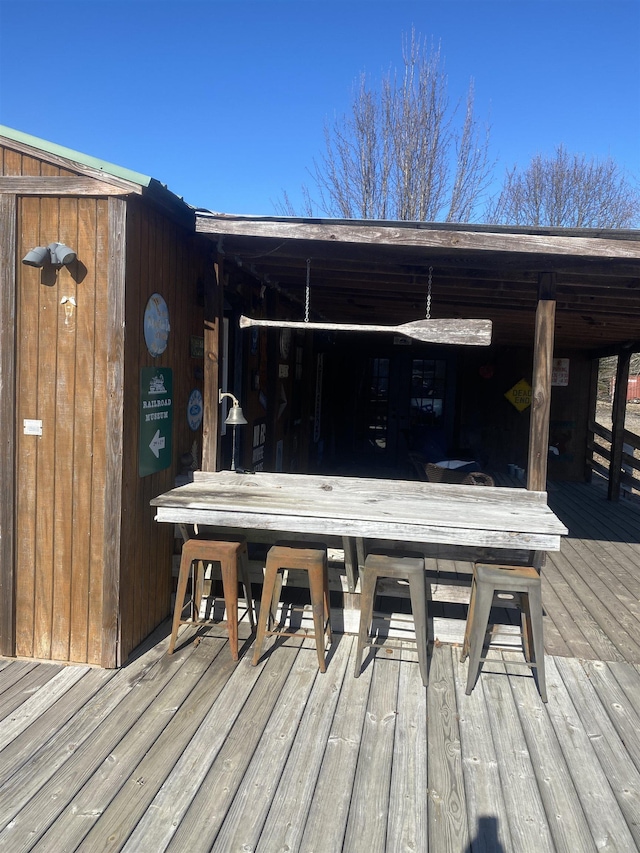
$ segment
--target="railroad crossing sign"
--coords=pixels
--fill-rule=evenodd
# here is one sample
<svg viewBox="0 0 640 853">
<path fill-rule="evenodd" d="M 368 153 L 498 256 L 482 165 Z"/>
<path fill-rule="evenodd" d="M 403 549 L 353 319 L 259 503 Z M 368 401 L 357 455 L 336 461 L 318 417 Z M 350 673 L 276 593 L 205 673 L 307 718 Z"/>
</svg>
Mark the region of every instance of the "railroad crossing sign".
<svg viewBox="0 0 640 853">
<path fill-rule="evenodd" d="M 171 368 L 151 367 L 141 368 L 140 396 L 139 465 L 139 475 L 143 477 L 170 467 L 172 459 L 172 436 L 173 416 L 172 393 L 172 372 Z"/>
</svg>

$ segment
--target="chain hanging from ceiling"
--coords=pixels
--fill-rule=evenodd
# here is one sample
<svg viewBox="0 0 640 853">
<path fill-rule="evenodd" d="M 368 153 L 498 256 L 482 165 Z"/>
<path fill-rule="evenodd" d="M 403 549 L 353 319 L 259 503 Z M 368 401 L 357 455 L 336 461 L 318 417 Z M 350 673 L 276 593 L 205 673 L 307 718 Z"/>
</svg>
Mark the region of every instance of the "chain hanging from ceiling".
<svg viewBox="0 0 640 853">
<path fill-rule="evenodd" d="M 306 270 L 304 312 L 304 321 L 254 319 L 244 316 L 240 317 L 239 324 L 241 328 L 255 326 L 328 331 L 347 331 L 386 332 L 404 336 L 421 342 L 466 345 L 487 345 L 491 343 L 492 324 L 490 320 L 458 319 L 445 319 L 431 320 L 431 311 L 433 266 L 429 267 L 427 291 L 425 299 L 425 319 L 392 326 L 367 324 L 320 322 L 309 322 L 311 258 L 306 258 Z"/>
</svg>

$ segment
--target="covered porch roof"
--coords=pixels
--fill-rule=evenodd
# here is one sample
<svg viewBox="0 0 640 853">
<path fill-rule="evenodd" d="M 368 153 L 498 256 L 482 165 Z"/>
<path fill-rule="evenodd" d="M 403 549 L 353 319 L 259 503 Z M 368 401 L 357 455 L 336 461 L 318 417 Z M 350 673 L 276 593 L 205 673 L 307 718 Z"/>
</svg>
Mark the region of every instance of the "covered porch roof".
<svg viewBox="0 0 640 853">
<path fill-rule="evenodd" d="M 493 342 L 498 345 L 533 345 L 540 276 L 551 273 L 555 279 L 556 311 L 555 334 L 556 349 L 581 349 L 596 355 L 640 348 L 640 231 L 505 227 L 480 225 L 242 216 L 196 211 L 196 231 L 209 236 L 227 261 L 227 270 L 236 268 L 289 297 L 288 319 L 304 319 L 304 301 L 309 259 L 310 319 L 334 322 L 399 324 L 424 317 L 429 270 L 433 270 L 431 317 L 480 318 L 493 321 Z"/>
</svg>

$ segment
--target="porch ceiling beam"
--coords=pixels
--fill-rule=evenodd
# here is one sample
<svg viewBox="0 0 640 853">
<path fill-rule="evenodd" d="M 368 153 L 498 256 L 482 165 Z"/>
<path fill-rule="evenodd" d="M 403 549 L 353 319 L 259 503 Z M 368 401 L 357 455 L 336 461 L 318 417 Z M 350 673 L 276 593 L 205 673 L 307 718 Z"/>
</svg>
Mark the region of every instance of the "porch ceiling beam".
<svg viewBox="0 0 640 853">
<path fill-rule="evenodd" d="M 590 358 L 595 359 L 617 356 L 622 352 L 627 351 L 632 355 L 640 352 L 640 339 L 631 341 L 627 341 L 622 344 L 616 344 L 598 349 L 592 350 L 589 354 Z"/>
<path fill-rule="evenodd" d="M 402 281 L 387 281 L 377 283 L 379 287 L 374 287 L 371 282 L 352 280 L 336 281 L 320 278 L 311 289 L 311 305 L 338 303 L 350 298 L 362 298 L 365 294 L 369 300 L 384 305 L 394 302 L 424 304 L 426 289 L 419 284 Z M 510 308 L 536 306 L 536 290 L 526 286 L 501 282 L 491 286 L 464 286 L 448 282 L 433 294 L 436 306 L 454 301 L 475 306 L 481 305 L 494 306 L 498 303 L 507 302 Z M 626 316 L 627 323 L 631 312 L 640 312 L 640 292 L 631 296 L 615 291 L 609 293 L 599 292 L 579 292 L 566 287 L 558 287 L 557 296 L 558 310 Z M 284 292 L 296 301 L 300 301 L 304 294 L 304 285 L 299 281 L 280 277 L 278 284 Z"/>
<path fill-rule="evenodd" d="M 311 262 L 311 277 L 341 277 L 356 278 L 368 284 L 378 281 L 418 279 L 417 284 L 422 285 L 421 279 L 427 280 L 429 264 L 409 264 L 406 258 L 372 263 L 370 255 L 368 261 L 333 257 L 312 257 Z M 594 287 L 610 286 L 602 278 L 613 281 L 616 288 L 640 289 L 640 264 L 618 263 L 601 264 L 591 263 L 555 268 L 559 285 Z M 434 280 L 487 281 L 525 283 L 536 289 L 539 271 L 531 268 L 508 268 L 502 265 L 484 263 L 481 267 L 447 263 L 443 257 L 433 264 Z M 270 258 L 252 258 L 253 265 L 266 274 L 277 275 L 282 281 L 287 275 L 304 283 L 306 276 L 306 256 L 277 255 Z"/>
<path fill-rule="evenodd" d="M 436 228 L 420 224 L 404 227 L 388 224 L 379 224 L 368 221 L 364 224 L 312 222 L 289 220 L 283 221 L 221 217 L 196 216 L 196 230 L 200 233 L 222 236 L 267 237 L 285 240 L 305 240 L 339 244 L 351 244 L 418 247 L 422 249 L 436 248 L 459 252 L 463 251 L 521 253 L 583 257 L 640 259 L 640 240 L 574 236 L 570 237 L 551 234 L 527 234 Z"/>
</svg>

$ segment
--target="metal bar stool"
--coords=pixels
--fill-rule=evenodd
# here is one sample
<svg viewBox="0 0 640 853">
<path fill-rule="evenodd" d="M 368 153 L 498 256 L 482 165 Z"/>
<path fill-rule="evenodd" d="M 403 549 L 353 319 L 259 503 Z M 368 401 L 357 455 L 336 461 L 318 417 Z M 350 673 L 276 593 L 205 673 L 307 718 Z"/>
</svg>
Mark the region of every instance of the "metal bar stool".
<svg viewBox="0 0 640 853">
<path fill-rule="evenodd" d="M 322 543 L 308 542 L 277 542 L 277 543 L 269 549 L 266 561 L 265 573 L 253 660 L 253 666 L 258 663 L 265 637 L 274 635 L 288 637 L 299 636 L 304 632 L 284 631 L 281 625 L 274 626 L 283 580 L 283 574 L 286 569 L 294 569 L 306 571 L 308 575 L 314 627 L 314 634 L 304 633 L 307 638 L 315 639 L 320 672 L 326 672 L 325 653 L 325 633 L 331 643 L 327 556 L 326 546 Z"/>
<path fill-rule="evenodd" d="M 236 540 L 215 540 L 192 538 L 183 543 L 171 636 L 168 649 L 168 655 L 173 653 L 180 624 L 190 624 L 197 627 L 219 624 L 210 619 L 199 619 L 204 587 L 204 563 L 220 562 L 230 650 L 233 660 L 238 660 L 238 581 L 243 583 L 251 630 L 255 628 L 248 567 L 248 558 L 246 541 L 243 537 Z M 193 574 L 192 592 L 190 604 L 190 618 L 182 619 L 187 585 L 193 562 L 198 562 Z"/>
<path fill-rule="evenodd" d="M 415 629 L 417 650 L 420 672 L 424 686 L 428 685 L 427 645 L 428 641 L 428 601 L 424 559 L 421 553 L 388 551 L 383 553 L 370 553 L 366 558 L 360 570 L 361 578 L 361 609 L 354 675 L 357 679 L 360 675 L 362 654 L 365 647 L 375 647 L 379 645 L 376 641 L 370 639 L 369 633 L 372 622 L 377 583 L 379 578 L 391 578 L 408 581 Z"/>
<path fill-rule="evenodd" d="M 473 567 L 473 576 L 469 608 L 461 657 L 462 662 L 469 656 L 469 663 L 466 694 L 470 695 L 478 677 L 480 666 L 487 658 L 482 654 L 488 629 L 491 609 L 496 594 L 505 594 L 517 601 L 521 612 L 523 649 L 526 663 L 537 676 L 537 685 L 543 702 L 547 701 L 544 661 L 541 580 L 539 571 L 532 566 L 498 565 L 475 563 Z"/>
</svg>

